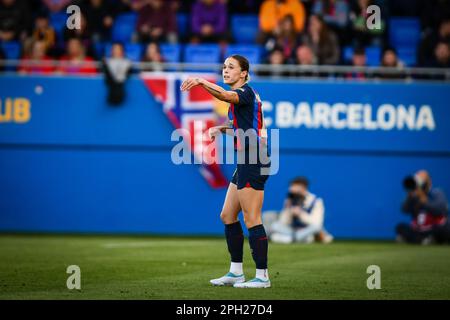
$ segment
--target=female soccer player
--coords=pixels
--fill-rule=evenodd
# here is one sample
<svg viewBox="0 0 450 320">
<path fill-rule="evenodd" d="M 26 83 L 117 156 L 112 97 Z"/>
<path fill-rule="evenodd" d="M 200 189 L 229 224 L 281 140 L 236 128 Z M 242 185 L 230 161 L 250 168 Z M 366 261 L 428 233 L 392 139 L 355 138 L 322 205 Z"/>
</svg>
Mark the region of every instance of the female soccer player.
<svg viewBox="0 0 450 320">
<path fill-rule="evenodd" d="M 245 57 L 238 55 L 233 55 L 225 60 L 222 73 L 224 83 L 230 86 L 231 91 L 226 90 L 219 86 L 197 77 L 186 79 L 181 86 L 181 90 L 186 91 L 196 86 L 201 86 L 218 99 L 230 103 L 228 115 L 230 120 L 230 126 L 218 126 L 210 129 L 209 133 L 212 139 L 221 133 L 234 132 L 242 130 L 247 134 L 255 136 L 254 144 L 237 136 L 238 154 L 238 165 L 228 189 L 220 217 L 225 226 L 225 234 L 229 252 L 231 256 L 231 265 L 228 273 L 222 277 L 209 281 L 215 286 L 232 285 L 239 288 L 266 288 L 271 286 L 267 268 L 268 240 L 261 219 L 261 212 L 264 195 L 264 186 L 269 174 L 262 171 L 270 166 L 270 161 L 263 161 L 258 151 L 256 162 L 247 154 L 261 149 L 268 150 L 261 101 L 257 93 L 247 84 L 249 76 L 249 62 Z M 244 221 L 249 233 L 249 241 L 253 259 L 256 265 L 256 275 L 254 279 L 246 282 L 243 272 L 243 245 L 244 241 L 243 230 L 237 216 L 242 209 Z M 244 155 L 239 162 L 239 155 L 242 151 Z"/>
</svg>

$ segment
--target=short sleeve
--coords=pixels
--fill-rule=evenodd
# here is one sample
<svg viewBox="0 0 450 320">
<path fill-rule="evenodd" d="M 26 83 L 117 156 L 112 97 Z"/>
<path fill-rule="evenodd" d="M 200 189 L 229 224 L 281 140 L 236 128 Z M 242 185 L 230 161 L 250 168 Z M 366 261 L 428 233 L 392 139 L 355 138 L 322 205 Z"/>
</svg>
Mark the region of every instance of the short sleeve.
<svg viewBox="0 0 450 320">
<path fill-rule="evenodd" d="M 254 98 L 254 94 L 250 88 L 249 87 L 246 87 L 242 88 L 238 88 L 234 90 L 233 91 L 237 93 L 239 97 L 239 103 L 236 105 L 239 106 L 244 105 L 248 105 L 252 104 Z"/>
</svg>

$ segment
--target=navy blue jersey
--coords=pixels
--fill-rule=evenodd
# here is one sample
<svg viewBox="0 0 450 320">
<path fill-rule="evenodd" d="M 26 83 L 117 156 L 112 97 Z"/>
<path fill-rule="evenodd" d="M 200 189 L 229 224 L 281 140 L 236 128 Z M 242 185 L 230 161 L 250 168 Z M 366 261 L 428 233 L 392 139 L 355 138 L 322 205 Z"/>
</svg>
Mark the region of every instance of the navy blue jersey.
<svg viewBox="0 0 450 320">
<path fill-rule="evenodd" d="M 243 86 L 232 91 L 237 93 L 239 97 L 239 104 L 230 104 L 228 112 L 228 116 L 231 124 L 235 130 L 240 129 L 244 130 L 245 132 L 250 129 L 254 129 L 257 135 L 257 139 L 258 145 L 261 141 L 267 145 L 267 134 L 264 122 L 264 117 L 261 100 L 259 96 L 248 84 L 244 84 Z"/>
</svg>

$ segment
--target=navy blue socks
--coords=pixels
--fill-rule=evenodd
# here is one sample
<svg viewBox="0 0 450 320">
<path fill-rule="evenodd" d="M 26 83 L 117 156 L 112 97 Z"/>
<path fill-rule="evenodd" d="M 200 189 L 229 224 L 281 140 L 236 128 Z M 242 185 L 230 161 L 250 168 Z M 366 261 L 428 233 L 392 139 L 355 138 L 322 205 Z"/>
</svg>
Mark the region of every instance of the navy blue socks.
<svg viewBox="0 0 450 320">
<path fill-rule="evenodd" d="M 249 233 L 249 242 L 252 254 L 253 259 L 256 265 L 256 269 L 267 269 L 268 244 L 268 239 L 263 225 L 261 224 L 248 229 Z"/>
<path fill-rule="evenodd" d="M 229 252 L 231 256 L 231 262 L 243 263 L 243 249 L 244 237 L 243 232 L 240 221 L 230 224 L 225 224 L 225 234 Z"/>
</svg>

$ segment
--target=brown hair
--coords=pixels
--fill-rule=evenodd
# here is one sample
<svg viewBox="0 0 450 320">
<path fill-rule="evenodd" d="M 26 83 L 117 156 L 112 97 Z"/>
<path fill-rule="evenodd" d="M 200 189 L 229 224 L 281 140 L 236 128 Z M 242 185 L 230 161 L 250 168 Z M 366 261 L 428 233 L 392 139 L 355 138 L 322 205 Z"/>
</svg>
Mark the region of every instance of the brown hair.
<svg viewBox="0 0 450 320">
<path fill-rule="evenodd" d="M 242 71 L 247 71 L 247 74 L 245 78 L 245 82 L 249 80 L 249 61 L 243 56 L 236 54 L 233 55 L 230 56 L 230 57 L 238 61 L 240 67 Z"/>
<path fill-rule="evenodd" d="M 308 178 L 301 176 L 295 178 L 290 181 L 290 185 L 299 184 L 300 184 L 308 188 L 309 184 Z"/>
</svg>

